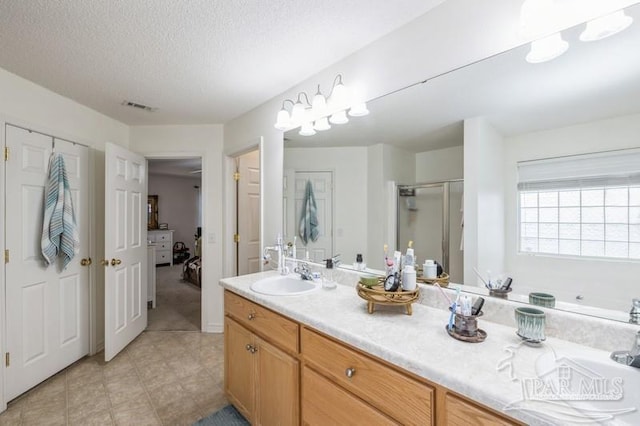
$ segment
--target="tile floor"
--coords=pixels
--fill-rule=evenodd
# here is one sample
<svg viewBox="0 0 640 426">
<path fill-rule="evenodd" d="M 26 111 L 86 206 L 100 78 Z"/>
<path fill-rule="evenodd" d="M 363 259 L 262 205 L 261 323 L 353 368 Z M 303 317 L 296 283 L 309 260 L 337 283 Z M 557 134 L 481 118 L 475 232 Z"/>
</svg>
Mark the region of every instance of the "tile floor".
<svg viewBox="0 0 640 426">
<path fill-rule="evenodd" d="M 105 363 L 103 353 L 82 359 L 8 404 L 8 410 L 0 415 L 0 425 L 189 425 L 227 404 L 223 391 L 223 334 L 204 334 L 196 331 L 145 331 L 109 363 Z"/>
</svg>

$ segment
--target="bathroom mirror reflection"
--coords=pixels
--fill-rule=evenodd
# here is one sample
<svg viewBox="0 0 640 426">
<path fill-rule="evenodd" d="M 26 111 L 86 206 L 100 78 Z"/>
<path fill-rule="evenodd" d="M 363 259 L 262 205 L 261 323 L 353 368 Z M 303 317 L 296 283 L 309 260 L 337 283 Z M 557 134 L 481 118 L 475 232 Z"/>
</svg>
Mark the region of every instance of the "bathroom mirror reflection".
<svg viewBox="0 0 640 426">
<path fill-rule="evenodd" d="M 473 271 L 474 266 L 484 275 L 489 269 L 494 274 L 505 273 L 514 278 L 511 298 L 527 302 L 529 292 L 544 292 L 556 296 L 556 307 L 626 321 L 633 296 L 637 297 L 637 278 L 640 274 L 640 261 L 522 254 L 518 244 L 517 163 L 522 161 L 639 147 L 640 121 L 640 20 L 640 4 L 626 9 L 635 22 L 624 31 L 606 39 L 587 43 L 578 40 L 584 24 L 562 32 L 571 47 L 565 54 L 549 62 L 531 64 L 525 61 L 530 46 L 520 47 L 372 101 L 368 104 L 370 115 L 304 138 L 293 131 L 285 133 L 284 173 L 332 171 L 330 248 L 333 253 L 340 253 L 344 263 L 351 264 L 360 252 L 368 266 L 383 270 L 382 248 L 385 243 L 395 248 L 397 219 L 403 203 L 396 204 L 396 185 L 464 179 L 464 251 L 456 253 L 464 258 L 463 284 L 466 290 L 482 293 L 484 289 Z M 427 258 L 442 259 L 442 253 L 436 249 L 415 252 L 420 262 Z M 417 214 L 441 215 L 440 211 L 420 209 Z M 428 237 L 423 233 L 412 238 L 416 242 Z M 450 250 L 461 243 L 451 241 Z"/>
</svg>

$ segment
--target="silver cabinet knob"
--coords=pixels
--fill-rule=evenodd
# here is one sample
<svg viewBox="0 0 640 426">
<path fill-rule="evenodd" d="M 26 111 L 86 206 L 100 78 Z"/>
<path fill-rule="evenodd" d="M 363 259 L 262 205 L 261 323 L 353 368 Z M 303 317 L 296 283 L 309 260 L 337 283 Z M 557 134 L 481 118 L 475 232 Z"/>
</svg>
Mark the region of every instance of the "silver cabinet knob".
<svg viewBox="0 0 640 426">
<path fill-rule="evenodd" d="M 345 370 L 345 374 L 348 378 L 352 378 L 354 376 L 356 371 L 355 368 L 348 368 Z"/>
<path fill-rule="evenodd" d="M 246 350 L 249 351 L 251 350 L 252 346 L 253 345 L 247 344 L 245 347 Z"/>
<path fill-rule="evenodd" d="M 249 320 L 254 320 L 256 317 L 255 313 L 251 312 L 250 314 L 249 312 L 248 319 Z"/>
</svg>

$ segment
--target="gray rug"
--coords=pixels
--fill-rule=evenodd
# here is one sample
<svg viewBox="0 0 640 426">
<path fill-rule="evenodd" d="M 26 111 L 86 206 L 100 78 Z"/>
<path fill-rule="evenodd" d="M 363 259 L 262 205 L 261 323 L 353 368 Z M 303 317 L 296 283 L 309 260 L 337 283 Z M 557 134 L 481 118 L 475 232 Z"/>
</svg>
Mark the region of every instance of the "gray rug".
<svg viewBox="0 0 640 426">
<path fill-rule="evenodd" d="M 250 425 L 242 415 L 231 405 L 227 405 L 219 410 L 204 418 L 193 424 L 193 426 L 248 426 Z"/>
</svg>

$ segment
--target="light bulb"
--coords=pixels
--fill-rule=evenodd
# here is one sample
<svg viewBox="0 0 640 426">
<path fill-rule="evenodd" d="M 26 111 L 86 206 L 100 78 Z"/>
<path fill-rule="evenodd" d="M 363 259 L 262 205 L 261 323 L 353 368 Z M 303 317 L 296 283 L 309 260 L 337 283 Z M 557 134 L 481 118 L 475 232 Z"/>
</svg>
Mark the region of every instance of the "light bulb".
<svg viewBox="0 0 640 426">
<path fill-rule="evenodd" d="M 349 113 L 350 116 L 358 117 L 367 115 L 369 114 L 369 110 L 368 110 L 365 102 L 361 102 L 356 104 L 355 104 L 350 108 Z"/>
<path fill-rule="evenodd" d="M 317 92 L 314 96 L 312 103 L 312 111 L 315 116 L 319 116 L 324 115 L 327 105 L 324 95 L 320 92 L 320 88 L 318 84 Z"/>
<path fill-rule="evenodd" d="M 611 14 L 589 21 L 586 26 L 585 30 L 581 33 L 579 37 L 581 41 L 597 41 L 613 35 L 624 30 L 632 24 L 633 18 L 625 14 L 623 9 Z"/>
<path fill-rule="evenodd" d="M 287 111 L 283 108 L 278 112 L 277 117 L 276 123 L 275 123 L 274 127 L 279 130 L 283 130 L 283 131 L 290 127 L 291 122 L 290 117 L 288 111 Z"/>
<path fill-rule="evenodd" d="M 334 86 L 331 95 L 328 101 L 331 110 L 343 109 L 347 107 L 349 103 L 348 91 L 346 87 L 340 79 L 338 83 Z"/>
<path fill-rule="evenodd" d="M 299 101 L 294 104 L 291 115 L 291 124 L 295 126 L 298 126 L 304 120 L 305 112 L 305 108 L 304 104 L 300 101 Z"/>
<path fill-rule="evenodd" d="M 539 63 L 551 60 L 563 54 L 567 50 L 569 45 L 568 42 L 564 41 L 560 33 L 555 33 L 550 36 L 531 42 L 531 49 L 529 53 L 526 57 L 527 62 L 532 63 Z"/>
<path fill-rule="evenodd" d="M 316 130 L 321 131 L 330 130 L 331 126 L 328 121 L 327 117 L 323 117 L 316 120 L 313 128 Z"/>
<path fill-rule="evenodd" d="M 330 117 L 329 121 L 333 124 L 344 124 L 348 122 L 349 120 L 344 109 L 335 113 Z"/>
<path fill-rule="evenodd" d="M 316 134 L 316 131 L 314 130 L 311 122 L 307 122 L 303 123 L 299 132 L 299 135 L 306 136 L 311 136 Z"/>
</svg>

